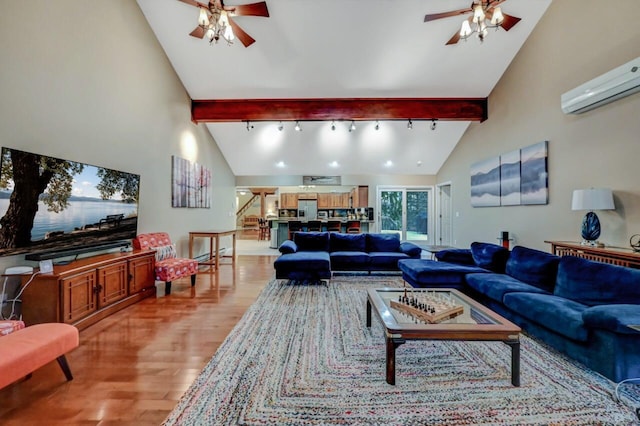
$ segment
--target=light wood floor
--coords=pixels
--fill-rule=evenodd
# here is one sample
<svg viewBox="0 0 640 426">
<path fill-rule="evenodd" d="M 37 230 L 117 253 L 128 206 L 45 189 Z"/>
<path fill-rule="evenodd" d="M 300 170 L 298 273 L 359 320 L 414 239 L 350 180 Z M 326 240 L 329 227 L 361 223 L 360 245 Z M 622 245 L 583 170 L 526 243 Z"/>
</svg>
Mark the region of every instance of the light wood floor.
<svg viewBox="0 0 640 426">
<path fill-rule="evenodd" d="M 231 265 L 222 265 L 217 273 L 199 273 L 195 287 L 191 288 L 189 279 L 174 281 L 171 296 L 163 297 L 164 283 L 158 283 L 158 297 L 146 299 L 115 314 L 80 332 L 80 347 L 67 355 L 75 379 L 67 383 L 58 365 L 55 361 L 34 372 L 31 379 L 14 383 L 0 391 L 0 425 L 157 425 L 162 422 L 240 318 L 274 274 L 272 256 L 248 256 L 238 255 L 234 269 Z"/>
</svg>

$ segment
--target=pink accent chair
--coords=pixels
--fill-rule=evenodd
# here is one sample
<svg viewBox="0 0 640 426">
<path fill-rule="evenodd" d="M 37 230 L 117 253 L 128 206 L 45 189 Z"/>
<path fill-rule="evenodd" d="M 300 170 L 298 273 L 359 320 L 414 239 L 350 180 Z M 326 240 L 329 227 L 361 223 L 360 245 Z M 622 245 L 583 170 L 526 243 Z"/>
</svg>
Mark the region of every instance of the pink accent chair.
<svg viewBox="0 0 640 426">
<path fill-rule="evenodd" d="M 139 234 L 133 241 L 134 248 L 139 249 L 150 249 L 156 251 L 155 275 L 155 279 L 161 281 L 165 281 L 165 295 L 169 295 L 171 291 L 171 282 L 175 279 L 191 276 L 191 285 L 194 286 L 196 281 L 196 275 L 198 272 L 198 261 L 193 259 L 183 258 L 178 258 L 175 247 L 167 233 L 161 232 L 155 233 Z"/>
</svg>

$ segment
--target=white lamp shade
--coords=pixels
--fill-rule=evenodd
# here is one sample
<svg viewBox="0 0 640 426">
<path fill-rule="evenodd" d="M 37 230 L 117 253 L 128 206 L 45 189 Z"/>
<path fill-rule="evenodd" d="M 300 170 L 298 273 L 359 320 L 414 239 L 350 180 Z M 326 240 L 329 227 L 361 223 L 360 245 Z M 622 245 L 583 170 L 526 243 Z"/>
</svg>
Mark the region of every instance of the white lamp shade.
<svg viewBox="0 0 640 426">
<path fill-rule="evenodd" d="M 611 210 L 615 209 L 612 192 L 612 189 L 602 188 L 592 188 L 588 189 L 573 190 L 572 203 L 572 210 L 587 210 L 591 211 L 596 210 Z"/>
</svg>

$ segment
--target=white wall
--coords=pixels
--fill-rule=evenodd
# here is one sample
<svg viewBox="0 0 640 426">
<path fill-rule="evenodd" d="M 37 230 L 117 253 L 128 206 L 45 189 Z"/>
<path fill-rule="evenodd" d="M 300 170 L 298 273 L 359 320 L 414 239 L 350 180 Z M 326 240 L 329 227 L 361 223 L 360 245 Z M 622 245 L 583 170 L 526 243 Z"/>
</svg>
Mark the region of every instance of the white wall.
<svg viewBox="0 0 640 426">
<path fill-rule="evenodd" d="M 169 233 L 183 256 L 187 254 L 188 232 L 195 229 L 235 228 L 235 179 L 215 143 L 204 126 L 196 126 L 190 120 L 190 99 L 154 36 L 136 3 L 130 0 L 88 1 L 58 0 L 32 0 L 28 5 L 17 1 L 0 2 L 0 141 L 3 146 L 140 174 L 139 232 L 165 231 Z M 211 168 L 213 172 L 212 209 L 171 209 L 171 155 L 183 157 Z M 22 255 L 0 259 L 0 268 L 24 262 Z"/>
<path fill-rule="evenodd" d="M 496 242 L 500 231 L 508 231 L 517 239 L 514 243 L 545 250 L 550 250 L 544 240 L 580 240 L 580 224 L 585 212 L 571 211 L 571 196 L 574 189 L 594 187 L 608 187 L 614 191 L 616 210 L 598 212 L 602 226 L 601 242 L 626 247 L 632 234 L 640 233 L 640 189 L 638 185 L 638 161 L 640 157 L 640 93 L 581 115 L 564 115 L 560 108 L 560 95 L 569 90 L 640 55 L 640 26 L 637 0 L 618 0 L 603 7 L 603 3 L 595 0 L 564 0 L 553 2 L 489 98 L 489 119 L 483 123 L 473 123 L 437 175 L 438 182 L 451 181 L 453 186 L 453 210 L 460 215 L 454 218 L 454 239 L 461 248 L 474 241 Z M 474 162 L 505 153 L 544 140 L 549 140 L 549 205 L 536 206 L 472 208 L 470 204 L 470 165 Z"/>
</svg>

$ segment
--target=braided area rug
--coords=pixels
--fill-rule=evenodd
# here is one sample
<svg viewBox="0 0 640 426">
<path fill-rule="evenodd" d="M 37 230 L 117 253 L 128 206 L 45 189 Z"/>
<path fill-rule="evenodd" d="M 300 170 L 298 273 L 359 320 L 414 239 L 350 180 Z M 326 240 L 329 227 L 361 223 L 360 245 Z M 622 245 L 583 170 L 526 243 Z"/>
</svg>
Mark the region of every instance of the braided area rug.
<svg viewBox="0 0 640 426">
<path fill-rule="evenodd" d="M 385 380 L 385 343 L 383 330 L 374 312 L 371 329 L 366 327 L 366 290 L 370 288 L 403 286 L 399 276 L 333 277 L 329 286 L 313 285 L 295 285 L 273 280 L 249 309 L 165 421 L 165 425 L 228 424 L 259 425 L 343 425 L 347 424 L 390 425 L 631 425 L 637 420 L 628 398 L 618 402 L 613 398 L 613 383 L 525 336 L 521 337 L 521 387 L 513 387 L 510 382 L 510 348 L 501 342 L 409 341 L 398 348 L 396 358 L 396 386 L 388 385 Z"/>
</svg>

